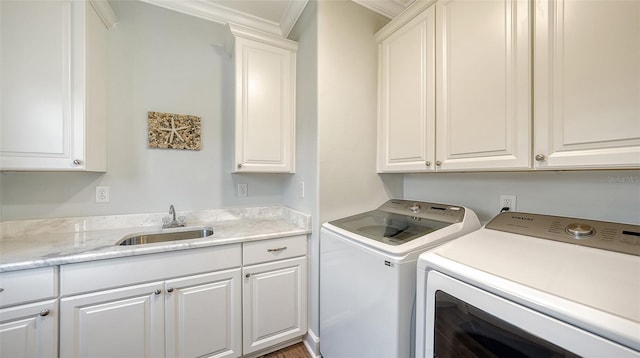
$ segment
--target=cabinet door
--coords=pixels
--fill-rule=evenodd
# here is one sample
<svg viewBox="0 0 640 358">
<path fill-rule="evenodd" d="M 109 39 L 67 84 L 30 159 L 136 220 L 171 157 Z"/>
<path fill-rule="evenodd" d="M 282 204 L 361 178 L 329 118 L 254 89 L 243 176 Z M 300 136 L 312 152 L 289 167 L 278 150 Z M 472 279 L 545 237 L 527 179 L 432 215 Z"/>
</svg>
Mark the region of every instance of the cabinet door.
<svg viewBox="0 0 640 358">
<path fill-rule="evenodd" d="M 238 357 L 242 355 L 241 306 L 241 268 L 211 273 L 166 281 L 166 357 Z"/>
<path fill-rule="evenodd" d="M 295 118 L 295 69 L 296 59 L 295 52 L 260 42 L 238 37 L 236 41 L 235 61 L 236 75 L 236 172 L 277 172 L 290 173 L 294 172 Z"/>
<path fill-rule="evenodd" d="M 530 167 L 531 125 L 531 57 L 530 43 L 531 25 L 530 4 L 528 0 L 439 0 L 436 5 L 436 41 L 437 93 L 436 118 L 437 138 L 436 157 L 439 170 L 488 170 L 526 169 Z"/>
<path fill-rule="evenodd" d="M 433 170 L 435 157 L 435 12 L 432 6 L 379 43 L 379 97 L 378 120 L 378 172 L 404 172 Z"/>
<path fill-rule="evenodd" d="M 60 308 L 60 357 L 128 357 L 135 358 L 164 356 L 164 300 L 162 282 L 152 283 L 80 295 L 61 299 Z"/>
<path fill-rule="evenodd" d="M 49 301 L 13 307 L 0 310 L 0 357 L 57 357 L 57 352 L 58 341 L 57 332 L 58 322 L 57 313 L 57 300 Z"/>
<path fill-rule="evenodd" d="M 307 328 L 307 292 L 306 257 L 291 259 L 244 267 L 243 272 L 244 276 L 243 309 L 243 353 L 248 354 L 268 347 L 306 334 Z"/>
<path fill-rule="evenodd" d="M 640 167 L 640 2 L 623 0 L 579 1 L 556 0 L 552 1 L 536 1 L 536 34 L 534 67 L 535 111 L 535 169 L 581 168 L 611 168 Z"/>
<path fill-rule="evenodd" d="M 106 166 L 106 87 L 104 75 L 96 76 L 96 70 L 90 73 L 90 90 L 99 85 L 105 85 L 103 89 L 90 93 L 91 99 L 101 102 L 97 108 L 87 107 L 87 66 L 96 63 L 105 64 L 104 59 L 95 59 L 95 51 L 102 53 L 106 47 L 106 29 L 88 1 L 61 0 L 57 1 L 0 1 L 0 100 L 2 104 L 0 111 L 0 170 L 87 170 L 104 171 Z M 88 48 L 86 38 L 92 36 Z M 92 116 L 89 126 L 86 115 Z"/>
</svg>

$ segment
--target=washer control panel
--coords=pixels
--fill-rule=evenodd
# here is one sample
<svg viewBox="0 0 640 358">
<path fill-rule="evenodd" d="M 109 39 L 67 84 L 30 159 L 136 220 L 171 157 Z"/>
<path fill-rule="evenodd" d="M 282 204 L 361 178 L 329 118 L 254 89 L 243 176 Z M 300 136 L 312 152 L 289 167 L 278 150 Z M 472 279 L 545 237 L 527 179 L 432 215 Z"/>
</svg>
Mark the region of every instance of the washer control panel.
<svg viewBox="0 0 640 358">
<path fill-rule="evenodd" d="M 465 214 L 465 210 L 463 207 L 445 204 L 433 203 L 417 201 L 413 201 L 397 199 L 386 201 L 378 210 L 389 212 L 421 219 L 426 219 L 453 223 L 462 222 Z"/>
<path fill-rule="evenodd" d="M 498 215 L 487 224 L 485 228 L 501 231 L 563 242 L 640 256 L 640 225 L 635 225 L 555 216 L 513 212 L 505 212 Z"/>
</svg>

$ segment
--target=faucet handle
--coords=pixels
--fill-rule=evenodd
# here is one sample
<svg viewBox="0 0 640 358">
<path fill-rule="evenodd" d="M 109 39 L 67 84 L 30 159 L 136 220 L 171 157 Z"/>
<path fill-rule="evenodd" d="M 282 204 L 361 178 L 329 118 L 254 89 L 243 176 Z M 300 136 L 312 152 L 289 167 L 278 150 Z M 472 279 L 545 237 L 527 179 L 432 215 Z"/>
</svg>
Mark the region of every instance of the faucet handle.
<svg viewBox="0 0 640 358">
<path fill-rule="evenodd" d="M 170 223 L 172 219 L 170 217 L 166 216 L 162 218 L 162 221 L 163 225 L 166 225 Z"/>
<path fill-rule="evenodd" d="M 186 217 L 184 216 L 179 216 L 177 219 L 177 221 L 180 225 L 185 226 L 186 224 Z"/>
</svg>

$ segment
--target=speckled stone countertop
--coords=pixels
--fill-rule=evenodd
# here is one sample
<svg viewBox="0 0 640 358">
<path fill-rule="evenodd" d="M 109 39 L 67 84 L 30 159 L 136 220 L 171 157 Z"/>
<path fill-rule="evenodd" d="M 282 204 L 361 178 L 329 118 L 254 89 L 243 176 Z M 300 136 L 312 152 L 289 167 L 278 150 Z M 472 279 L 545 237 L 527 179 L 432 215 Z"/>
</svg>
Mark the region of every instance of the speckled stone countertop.
<svg viewBox="0 0 640 358">
<path fill-rule="evenodd" d="M 186 217 L 187 227 L 208 226 L 214 228 L 214 235 L 207 238 L 126 246 L 114 245 L 124 237 L 131 234 L 160 231 L 163 217 L 168 215 L 161 213 L 68 218 L 37 220 L 12 221 L 0 223 L 0 272 L 10 271 L 56 265 L 161 252 L 180 250 L 281 237 L 309 234 L 311 230 L 311 216 L 284 207 L 269 207 L 206 210 L 190 212 L 177 212 L 177 215 Z"/>
</svg>

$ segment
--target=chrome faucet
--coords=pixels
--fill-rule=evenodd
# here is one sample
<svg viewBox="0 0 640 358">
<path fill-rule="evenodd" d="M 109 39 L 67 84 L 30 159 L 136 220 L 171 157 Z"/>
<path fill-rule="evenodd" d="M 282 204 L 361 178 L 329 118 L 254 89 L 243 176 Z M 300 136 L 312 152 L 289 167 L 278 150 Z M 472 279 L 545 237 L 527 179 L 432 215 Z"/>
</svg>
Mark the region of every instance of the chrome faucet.
<svg viewBox="0 0 640 358">
<path fill-rule="evenodd" d="M 174 205 L 170 205 L 169 212 L 170 217 L 167 217 L 163 218 L 163 224 L 162 228 L 165 229 L 167 228 L 184 227 L 186 224 L 184 220 L 184 217 L 180 217 L 179 220 L 176 220 L 176 215 Z"/>
</svg>

